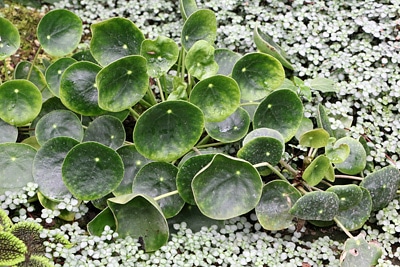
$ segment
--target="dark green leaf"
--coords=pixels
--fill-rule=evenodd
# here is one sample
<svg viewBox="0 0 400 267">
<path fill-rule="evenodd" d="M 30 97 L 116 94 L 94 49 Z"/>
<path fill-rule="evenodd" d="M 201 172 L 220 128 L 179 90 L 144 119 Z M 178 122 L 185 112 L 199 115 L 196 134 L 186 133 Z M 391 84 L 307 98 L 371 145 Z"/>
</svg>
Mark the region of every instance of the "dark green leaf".
<svg viewBox="0 0 400 267">
<path fill-rule="evenodd" d="M 103 144 L 113 149 L 117 149 L 119 147 L 123 145 L 126 136 L 125 132 L 124 127 L 121 121 L 114 117 L 109 115 L 104 115 L 97 118 L 89 124 L 85 132 L 83 139 L 84 142 L 91 141 L 95 141 L 99 143 Z"/>
<path fill-rule="evenodd" d="M 46 69 L 45 76 L 46 81 L 49 89 L 55 96 L 59 97 L 59 94 L 61 77 L 66 68 L 67 68 L 71 65 L 76 62 L 76 60 L 72 58 L 60 58 L 52 64 Z"/>
</svg>

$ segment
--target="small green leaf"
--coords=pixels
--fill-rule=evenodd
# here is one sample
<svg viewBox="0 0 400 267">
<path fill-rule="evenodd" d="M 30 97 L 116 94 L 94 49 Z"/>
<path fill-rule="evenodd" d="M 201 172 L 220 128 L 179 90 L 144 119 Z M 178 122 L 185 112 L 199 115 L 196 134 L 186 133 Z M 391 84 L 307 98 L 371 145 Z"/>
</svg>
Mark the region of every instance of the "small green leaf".
<svg viewBox="0 0 400 267">
<path fill-rule="evenodd" d="M 319 128 L 323 128 L 324 129 L 328 132 L 331 137 L 334 137 L 334 134 L 331 127 L 331 124 L 325 110 L 324 106 L 320 104 L 318 104 L 317 117 L 316 116 L 317 122 L 317 124 Z"/>
<path fill-rule="evenodd" d="M 313 130 L 314 126 L 312 120 L 308 118 L 304 117 L 303 117 L 299 127 L 295 135 L 296 139 L 299 140 L 300 140 L 301 136 L 302 135 L 307 132 Z"/>
<path fill-rule="evenodd" d="M 321 181 L 324 177 L 328 177 L 328 180 L 332 180 L 332 176 L 334 181 L 334 171 L 332 166 L 329 160 L 326 156 L 322 155 L 320 155 L 312 161 L 310 165 L 306 168 L 302 176 L 302 178 L 306 181 L 309 186 L 314 186 L 320 183 Z"/>
<path fill-rule="evenodd" d="M 232 78 L 236 80 L 239 85 L 241 92 L 241 98 L 244 100 L 258 100 L 263 98 L 276 89 L 282 84 L 285 78 L 285 72 L 280 62 L 272 56 L 262 53 L 249 53 L 238 60 L 234 66 L 232 72 Z"/>
<path fill-rule="evenodd" d="M 310 220 L 331 221 L 337 215 L 339 207 L 339 199 L 337 195 L 332 192 L 318 191 L 313 191 L 301 197 L 294 205 L 289 212 L 294 216 L 304 220 Z"/>
<path fill-rule="evenodd" d="M 91 25 L 92 38 L 90 44 L 90 49 L 93 56 L 103 67 L 120 58 L 131 55 L 140 55 L 140 48 L 142 43 L 145 39 L 143 34 L 140 30 L 130 19 L 115 17 Z"/>
<path fill-rule="evenodd" d="M 177 159 L 189 151 L 199 140 L 203 131 L 204 123 L 204 119 L 202 111 L 194 105 L 185 101 L 174 100 L 160 103 L 145 111 L 140 117 L 137 122 L 133 134 L 133 138 L 137 149 L 144 157 L 157 161 L 172 161 Z"/>
<path fill-rule="evenodd" d="M 337 88 L 335 86 L 335 82 L 332 80 L 322 77 L 316 77 L 318 78 L 308 79 L 310 80 L 305 80 L 304 84 L 310 87 L 311 89 L 316 90 L 317 90 L 323 93 L 330 92 L 337 92 Z"/>
<path fill-rule="evenodd" d="M 257 217 L 260 223 L 264 229 L 269 230 L 280 230 L 285 229 L 292 225 L 294 216 L 289 213 L 289 211 L 297 200 L 301 197 L 300 192 L 286 181 L 275 180 L 266 184 L 263 189 L 263 193 L 260 201 L 255 209 Z"/>
<path fill-rule="evenodd" d="M 99 107 L 105 110 L 115 112 L 123 111 L 123 110 L 128 109 L 133 106 L 141 100 L 145 94 L 149 85 L 149 78 L 147 74 L 146 61 L 143 57 L 135 55 L 121 58 L 111 63 L 102 69 L 96 76 L 96 83 L 98 90 L 98 101 Z"/>
<path fill-rule="evenodd" d="M 113 149 L 116 149 L 123 145 L 126 136 L 125 132 L 124 127 L 121 121 L 114 117 L 109 115 L 104 115 L 97 118 L 89 124 L 85 132 L 83 139 L 84 142 L 90 141 L 94 141 L 105 145 Z"/>
<path fill-rule="evenodd" d="M 181 41 L 182 45 L 186 51 L 189 51 L 192 46 L 199 40 L 203 40 L 209 43 L 209 44 L 213 44 L 216 39 L 217 33 L 217 22 L 215 14 L 212 10 L 205 9 L 201 9 L 192 13 L 187 19 L 184 24 L 182 31 L 181 37 Z"/>
<path fill-rule="evenodd" d="M 318 148 L 325 147 L 328 143 L 329 137 L 329 133 L 323 129 L 322 128 L 318 128 L 306 132 L 302 134 L 299 141 L 300 145 L 307 147 Z"/>
<path fill-rule="evenodd" d="M 15 265 L 25 260 L 25 255 L 28 251 L 26 246 L 23 241 L 14 236 L 12 233 L 8 232 L 0 232 L 0 265 L 9 266 Z"/>
<path fill-rule="evenodd" d="M 248 161 L 253 164 L 261 163 L 263 162 L 267 162 L 272 165 L 277 164 L 280 160 L 283 154 L 284 150 L 284 146 L 280 140 L 272 137 L 266 137 L 263 136 L 255 138 L 243 145 L 243 147 L 238 151 L 237 155 L 238 157 Z"/>
<path fill-rule="evenodd" d="M 325 154 L 329 159 L 332 163 L 336 164 L 341 163 L 350 155 L 350 148 L 348 144 L 344 143 L 338 145 L 334 144 L 335 138 L 331 137 L 329 142 L 325 148 Z"/>
<path fill-rule="evenodd" d="M 366 188 L 370 192 L 372 199 L 373 206 L 372 207 L 373 211 L 380 210 L 387 206 L 396 196 L 400 185 L 400 172 L 396 167 L 392 166 L 387 166 L 370 174 L 366 176 L 360 184 L 360 186 Z"/>
<path fill-rule="evenodd" d="M 9 142 L 12 143 L 16 142 L 16 141 L 18 137 L 18 128 L 9 124 L 4 121 L 0 119 L 0 143 L 5 143 Z"/>
<path fill-rule="evenodd" d="M 348 184 L 346 185 L 336 185 L 328 188 L 326 191 L 330 192 L 334 192 L 338 197 L 340 202 L 339 205 L 339 210 L 346 210 L 356 205 L 360 202 L 363 195 L 363 193 L 362 188 L 354 184 Z"/>
<path fill-rule="evenodd" d="M 38 39 L 45 52 L 51 55 L 57 57 L 63 56 L 72 52 L 78 45 L 81 39 L 83 29 L 82 26 L 82 22 L 79 17 L 70 11 L 63 9 L 49 11 L 41 20 L 38 25 L 37 34 Z"/>
<path fill-rule="evenodd" d="M 153 77 L 158 78 L 163 75 L 175 64 L 178 59 L 179 55 L 179 48 L 177 44 L 171 39 L 163 36 L 159 36 L 155 41 L 146 39 L 142 42 L 141 49 L 141 54 L 147 61 L 147 72 L 149 76 Z"/>
<path fill-rule="evenodd" d="M 199 172 L 194 178 L 192 182 L 192 188 L 195 200 L 199 208 L 203 214 L 211 218 L 219 220 L 232 218 L 246 213 L 255 208 L 261 197 L 263 184 L 260 176 L 257 170 L 249 163 L 245 161 L 221 154 L 217 154 L 210 163 Z"/>
<path fill-rule="evenodd" d="M 100 236 L 101 237 L 105 227 L 108 226 L 113 230 L 115 231 L 117 226 L 116 227 L 116 222 L 113 214 L 110 208 L 108 207 L 107 207 L 98 214 L 87 224 L 87 228 L 90 235 Z"/>
<path fill-rule="evenodd" d="M 198 8 L 195 0 L 181 0 L 179 1 L 180 5 L 180 10 L 184 21 L 193 13 L 198 10 Z"/>
<path fill-rule="evenodd" d="M 224 120 L 234 113 L 240 105 L 240 91 L 236 82 L 231 78 L 221 75 L 217 75 L 204 79 L 196 84 L 192 90 L 189 101 L 201 109 L 204 115 L 206 122 L 219 122 Z"/>
<path fill-rule="evenodd" d="M 91 200 L 100 198 L 115 190 L 123 179 L 124 173 L 123 163 L 120 157 L 113 149 L 96 142 L 86 142 L 77 145 L 69 151 L 64 160 L 62 167 L 62 178 L 65 184 L 70 191 L 77 199 L 86 200 Z"/>
<path fill-rule="evenodd" d="M 47 86 L 46 80 L 44 75 L 40 69 L 36 66 L 32 66 L 32 62 L 22 61 L 20 62 L 19 62 L 15 69 L 14 74 L 14 79 L 27 79 L 29 75 L 29 82 L 30 81 L 41 91 L 43 91 Z"/>
<path fill-rule="evenodd" d="M 169 230 L 168 225 L 166 220 L 162 213 L 161 209 L 153 199 L 144 195 L 138 195 L 131 194 L 127 195 L 124 195 L 109 199 L 108 204 L 116 219 L 117 231 L 121 239 L 130 236 L 138 239 L 143 238 L 144 248 L 146 252 L 156 251 L 168 242 Z"/>
<path fill-rule="evenodd" d="M 224 49 L 220 48 L 214 51 L 214 58 L 217 63 L 219 67 L 218 72 L 218 74 L 220 74 L 228 76 L 232 73 L 233 68 L 237 61 L 240 59 L 241 55 L 228 49 Z"/>
<path fill-rule="evenodd" d="M 32 121 L 39 113 L 41 109 L 42 103 L 42 97 L 41 93 L 37 87 L 31 82 L 26 80 L 10 80 L 0 85 L 0 118 L 9 124 L 17 126 L 21 126 L 26 124 Z"/>
<path fill-rule="evenodd" d="M 338 147 L 343 144 L 347 144 L 350 149 L 349 155 L 343 162 L 335 164 L 336 168 L 341 172 L 350 175 L 354 175 L 359 173 L 365 169 L 366 163 L 366 154 L 365 150 L 360 142 L 350 137 L 344 137 L 338 140 L 337 140 L 334 146 Z"/>
<path fill-rule="evenodd" d="M 279 131 L 284 138 L 285 142 L 289 141 L 296 133 L 301 123 L 303 116 L 303 104 L 297 95 L 292 91 L 288 89 L 280 89 L 269 94 L 259 105 L 254 115 L 253 124 L 254 128 L 269 128 Z"/>
<path fill-rule="evenodd" d="M 11 22 L 6 19 L 2 17 L 0 17 L 0 60 L 4 60 L 15 53 L 18 49 L 20 45 L 20 36 L 18 30 Z"/>
<path fill-rule="evenodd" d="M 367 242 L 365 239 L 365 235 L 361 233 L 356 237 L 347 239 L 344 245 L 344 250 L 340 257 L 340 261 L 341 267 L 367 266 L 374 266 L 378 264 L 378 260 L 381 258 L 383 253 L 381 248 L 378 243 L 374 242 Z"/>
<path fill-rule="evenodd" d="M 60 58 L 49 66 L 46 70 L 45 74 L 45 78 L 49 89 L 55 96 L 59 97 L 59 93 L 60 87 L 61 77 L 65 70 L 67 68 L 71 65 L 76 62 L 76 60 L 72 58 Z"/>
<path fill-rule="evenodd" d="M 209 42 L 202 40 L 195 42 L 188 52 L 185 60 L 185 64 L 187 69 L 189 73 L 200 80 L 210 77 L 217 74 L 219 66 L 214 59 L 214 48 Z"/>
</svg>

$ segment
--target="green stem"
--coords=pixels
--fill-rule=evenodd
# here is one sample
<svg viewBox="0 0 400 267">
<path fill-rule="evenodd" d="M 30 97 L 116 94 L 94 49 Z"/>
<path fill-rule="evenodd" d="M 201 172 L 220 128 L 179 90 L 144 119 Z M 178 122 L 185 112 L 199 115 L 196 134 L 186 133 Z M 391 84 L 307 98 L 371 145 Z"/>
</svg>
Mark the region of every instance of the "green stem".
<svg viewBox="0 0 400 267">
<path fill-rule="evenodd" d="M 140 116 L 141 115 L 137 113 L 134 109 L 130 108 L 129 109 L 130 113 L 134 118 L 135 120 L 139 120 L 138 119 Z"/>
<path fill-rule="evenodd" d="M 349 179 L 361 181 L 364 179 L 362 178 L 357 176 L 345 175 L 335 175 L 335 178 Z"/>
<path fill-rule="evenodd" d="M 148 101 L 149 99 L 150 103 L 152 106 L 157 104 L 157 102 L 152 90 L 151 89 L 151 85 L 148 86 L 147 94 L 149 98 Z"/>
<path fill-rule="evenodd" d="M 152 105 L 148 102 L 143 99 L 142 98 L 139 102 L 143 107 L 148 108 L 152 107 Z"/>
<path fill-rule="evenodd" d="M 163 89 L 159 78 L 155 78 L 156 82 L 160 92 L 161 101 L 164 102 L 165 100 Z"/>
<path fill-rule="evenodd" d="M 208 135 L 207 134 L 204 138 L 197 143 L 196 147 L 199 148 L 199 146 L 203 146 L 203 145 L 207 144 L 207 143 L 210 139 L 211 137 Z"/>
<path fill-rule="evenodd" d="M 333 219 L 336 223 L 346 234 L 349 238 L 354 238 L 354 237 L 341 222 L 335 217 Z"/>
<path fill-rule="evenodd" d="M 248 102 L 244 103 L 241 103 L 240 105 L 241 107 L 246 106 L 250 106 L 257 105 L 261 102 Z"/>
<path fill-rule="evenodd" d="M 30 80 L 30 77 L 32 73 L 34 65 L 35 65 L 40 51 L 42 47 L 41 45 L 40 45 L 36 52 L 36 53 L 32 62 L 31 61 L 31 65 L 27 76 L 27 80 Z"/>
<path fill-rule="evenodd" d="M 5 81 L 8 81 L 9 79 L 8 72 L 6 64 L 6 59 L 4 59 L 3 64 L 4 69 Z M 2 84 L 2 80 L 0 77 L 0 84 Z"/>
<path fill-rule="evenodd" d="M 286 169 L 295 177 L 298 173 L 298 171 L 297 171 L 286 162 L 282 159 L 278 162 Z"/>
<path fill-rule="evenodd" d="M 154 198 L 155 201 L 157 201 L 170 196 L 178 194 L 178 190 L 174 190 L 176 191 L 172 191 L 161 195 Z"/>
<path fill-rule="evenodd" d="M 197 145 L 196 148 L 200 149 L 201 148 L 205 148 L 217 146 L 224 145 L 227 143 L 220 142 L 216 142 L 216 143 L 205 144 L 201 145 Z"/>
<path fill-rule="evenodd" d="M 285 181 L 288 181 L 285 176 L 280 173 L 276 168 L 269 163 L 267 162 L 263 162 L 261 163 L 255 164 L 252 166 L 256 168 L 259 167 L 265 167 L 265 166 L 267 167 L 273 172 L 281 179 Z"/>
<path fill-rule="evenodd" d="M 181 81 L 184 82 L 185 72 L 185 55 L 186 53 L 183 47 L 181 49 L 181 55 L 179 65 L 181 69 L 180 68 L 181 74 Z"/>
<path fill-rule="evenodd" d="M 300 191 L 303 195 L 307 195 L 305 194 L 310 193 L 308 192 L 301 186 L 295 188 Z"/>
</svg>

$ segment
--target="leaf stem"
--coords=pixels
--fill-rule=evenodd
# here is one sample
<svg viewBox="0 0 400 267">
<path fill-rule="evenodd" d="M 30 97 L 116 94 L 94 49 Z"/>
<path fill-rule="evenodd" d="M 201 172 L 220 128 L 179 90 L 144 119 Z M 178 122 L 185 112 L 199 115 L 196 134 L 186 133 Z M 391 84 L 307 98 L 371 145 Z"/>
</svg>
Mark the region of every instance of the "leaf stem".
<svg viewBox="0 0 400 267">
<path fill-rule="evenodd" d="M 156 105 L 157 103 L 156 99 L 152 90 L 151 91 L 151 86 L 150 83 L 147 90 L 147 94 L 149 98 L 148 100 L 149 100 L 151 105 Z"/>
<path fill-rule="evenodd" d="M 148 108 L 152 107 L 152 104 L 151 104 L 145 100 L 143 99 L 142 98 L 139 102 L 143 107 Z"/>
<path fill-rule="evenodd" d="M 354 237 L 347 229 L 340 221 L 340 220 L 335 217 L 333 219 L 336 223 L 346 234 L 349 238 L 354 238 Z"/>
<path fill-rule="evenodd" d="M 136 121 L 137 121 L 140 116 L 141 115 L 137 113 L 133 108 L 129 108 L 130 113 L 134 118 Z"/>
<path fill-rule="evenodd" d="M 362 181 L 364 179 L 362 178 L 357 176 L 345 175 L 335 175 L 335 178 L 349 179 Z"/>
<path fill-rule="evenodd" d="M 288 181 L 286 177 L 281 173 L 273 166 L 269 163 L 267 162 L 263 162 L 261 163 L 255 164 L 252 166 L 256 168 L 258 167 L 262 167 L 266 166 L 267 167 L 273 172 L 281 179 L 285 181 Z"/>
<path fill-rule="evenodd" d="M 178 190 L 174 190 L 176 191 L 172 191 L 158 196 L 153 199 L 156 201 L 157 201 L 167 197 L 172 196 L 178 194 Z"/>
<path fill-rule="evenodd" d="M 160 92 L 161 101 L 164 102 L 165 100 L 163 89 L 159 78 L 155 78 L 156 82 Z"/>
<path fill-rule="evenodd" d="M 286 169 L 295 177 L 298 173 L 298 171 L 297 171 L 292 167 L 285 161 L 282 159 L 278 162 Z"/>
<path fill-rule="evenodd" d="M 41 45 L 40 45 L 37 50 L 34 57 L 33 61 L 31 63 L 30 70 L 29 68 L 28 74 L 26 79 L 29 80 L 30 80 L 30 77 L 32 73 L 34 65 L 35 65 L 40 51 L 42 47 Z"/>
<path fill-rule="evenodd" d="M 204 146 L 209 141 L 211 137 L 208 135 L 207 134 L 204 138 L 197 143 L 196 147 L 199 148 L 199 146 Z"/>
<path fill-rule="evenodd" d="M 216 146 L 225 145 L 226 143 L 221 142 L 217 142 L 215 143 L 211 143 L 207 144 L 197 145 L 196 148 L 206 148 Z"/>
</svg>

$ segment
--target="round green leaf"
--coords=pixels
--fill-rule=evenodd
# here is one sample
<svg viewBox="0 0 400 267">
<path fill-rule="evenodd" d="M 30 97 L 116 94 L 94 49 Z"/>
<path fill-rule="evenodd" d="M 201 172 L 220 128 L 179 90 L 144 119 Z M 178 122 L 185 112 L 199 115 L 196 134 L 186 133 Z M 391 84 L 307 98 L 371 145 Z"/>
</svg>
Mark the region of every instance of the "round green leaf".
<svg viewBox="0 0 400 267">
<path fill-rule="evenodd" d="M 301 101 L 295 93 L 287 89 L 282 89 L 273 92 L 266 97 L 259 105 L 254 115 L 253 124 L 254 128 L 269 128 L 279 131 L 284 138 L 285 142 L 289 141 L 296 133 L 299 127 L 303 117 L 303 106 Z"/>
<path fill-rule="evenodd" d="M 241 92 L 241 98 L 244 100 L 258 100 L 263 98 L 276 89 L 282 84 L 285 78 L 285 72 L 280 62 L 272 56 L 265 54 L 256 52 L 247 54 L 238 60 L 234 66 L 232 72 L 232 78 L 238 82 Z"/>
<path fill-rule="evenodd" d="M 136 150 L 135 145 L 127 145 L 121 147 L 117 149 L 117 153 L 119 154 L 122 159 L 124 166 L 124 177 L 118 188 L 113 191 L 113 194 L 117 196 L 119 195 L 128 194 L 132 193 L 132 185 L 134 178 L 140 169 L 145 165 L 151 161 L 144 157 Z"/>
<path fill-rule="evenodd" d="M 137 194 L 143 194 L 154 198 L 161 195 L 177 190 L 176 177 L 178 170 L 174 165 L 163 162 L 150 162 L 141 168 L 134 179 L 132 187 L 132 193 Z M 157 200 L 160 207 L 164 214 L 165 218 L 170 218 L 176 215 L 182 209 L 185 202 L 184 203 L 183 199 L 177 194 Z"/>
<path fill-rule="evenodd" d="M 290 70 L 294 70 L 293 66 L 291 64 L 287 59 L 287 56 L 283 49 L 273 41 L 272 37 L 271 37 L 267 34 L 262 32 L 258 27 L 255 27 L 254 32 L 254 41 L 256 45 L 258 50 L 262 52 L 270 55 L 279 60 L 282 65 Z"/>
<path fill-rule="evenodd" d="M 36 65 L 32 67 L 32 63 L 30 62 L 22 61 L 18 63 L 14 72 L 14 79 L 27 79 L 27 78 L 30 72 L 29 82 L 30 81 L 41 91 L 43 91 L 47 86 L 47 85 L 44 74 L 42 72 Z"/>
<path fill-rule="evenodd" d="M 219 67 L 218 72 L 218 74 L 226 75 L 227 76 L 231 74 L 234 66 L 239 59 L 240 59 L 241 55 L 228 49 L 216 49 L 214 52 L 214 58 L 217 63 Z"/>
<path fill-rule="evenodd" d="M 81 39 L 82 33 L 82 22 L 79 17 L 70 11 L 63 9 L 49 11 L 41 20 L 38 25 L 37 34 L 38 39 L 45 52 L 53 56 L 59 57 L 71 53 L 78 45 Z"/>
<path fill-rule="evenodd" d="M 131 55 L 139 55 L 141 44 L 145 39 L 143 34 L 131 20 L 124 18 L 116 18 L 118 17 L 99 22 L 91 25 L 92 37 L 90 44 L 90 49 L 93 56 L 103 67 L 120 58 Z"/>
<path fill-rule="evenodd" d="M 13 266 L 22 262 L 25 260 L 25 254 L 29 252 L 24 242 L 9 232 L 1 231 L 0 234 L 0 252 L 1 250 L 0 259 L 0 264 L 6 266 Z"/>
<path fill-rule="evenodd" d="M 26 186 L 28 182 L 33 182 L 32 170 L 32 166 L 36 151 L 34 148 L 26 144 L 16 143 L 6 143 L 4 144 L 0 144 L 0 195 L 4 194 L 4 192 L 9 191 L 15 192 L 21 189 Z"/>
<path fill-rule="evenodd" d="M 350 148 L 348 144 L 344 143 L 338 145 L 333 143 L 335 140 L 335 138 L 331 138 L 333 142 L 329 142 L 328 144 L 325 148 L 325 153 L 326 155 L 332 163 L 336 164 L 341 163 L 349 156 L 350 152 Z"/>
<path fill-rule="evenodd" d="M 260 176 L 257 170 L 248 162 L 222 154 L 217 154 L 210 163 L 199 172 L 194 178 L 192 182 L 192 188 L 195 200 L 199 208 L 203 214 L 211 218 L 220 220 L 232 218 L 246 213 L 255 208 L 261 197 L 263 184 Z"/>
<path fill-rule="evenodd" d="M 372 208 L 374 211 L 383 209 L 385 207 L 396 197 L 400 184 L 400 172 L 396 167 L 392 166 L 387 166 L 370 174 L 366 176 L 360 184 L 360 186 L 366 188 L 370 192 L 372 199 L 373 204 Z"/>
<path fill-rule="evenodd" d="M 180 10 L 184 21 L 186 21 L 187 17 L 188 17 L 197 10 L 198 10 L 198 8 L 195 0 L 180 0 Z"/>
<path fill-rule="evenodd" d="M 310 220 L 331 221 L 338 214 L 339 206 L 339 199 L 337 195 L 332 192 L 318 191 L 313 191 L 301 197 L 294 205 L 289 212 L 294 216 L 304 220 Z"/>
<path fill-rule="evenodd" d="M 213 44 L 216 39 L 217 31 L 217 23 L 215 14 L 213 11 L 206 9 L 201 9 L 192 13 L 187 19 L 184 24 L 182 31 L 181 37 L 181 41 L 182 45 L 187 52 L 197 41 L 202 40 L 206 41 L 210 44 Z"/>
<path fill-rule="evenodd" d="M 200 138 L 204 127 L 204 119 L 201 110 L 192 104 L 184 101 L 175 100 L 160 103 L 152 107 L 143 113 L 137 122 L 133 134 L 133 138 L 138 151 L 147 158 L 157 161 L 172 161 L 177 159 L 182 156 L 194 146 Z"/>
<path fill-rule="evenodd" d="M 329 133 L 323 129 L 322 128 L 318 128 L 306 132 L 302 134 L 299 141 L 300 145 L 307 147 L 318 148 L 325 147 L 328 143 L 329 137 Z"/>
<path fill-rule="evenodd" d="M 141 54 L 147 61 L 147 72 L 149 76 L 153 77 L 158 78 L 166 73 L 176 62 L 179 56 L 179 48 L 177 44 L 171 39 L 163 36 L 159 36 L 156 40 L 144 40 L 141 45 Z"/>
<path fill-rule="evenodd" d="M 212 138 L 221 142 L 228 143 L 237 141 L 243 138 L 247 134 L 250 124 L 250 117 L 247 111 L 243 108 L 239 107 L 236 111 L 224 120 L 219 122 L 205 122 L 205 128 L 207 132 Z"/>
<path fill-rule="evenodd" d="M 219 66 L 214 59 L 214 47 L 208 42 L 203 40 L 199 40 L 190 48 L 185 59 L 185 64 L 188 71 L 191 75 L 201 80 L 215 75 L 218 71 Z"/>
<path fill-rule="evenodd" d="M 376 266 L 379 260 L 382 256 L 382 249 L 378 243 L 374 241 L 369 242 L 365 241 L 365 235 L 361 233 L 357 236 L 353 238 L 348 238 L 344 244 L 344 249 L 340 258 L 340 266 L 343 267 L 366 266 Z"/>
<path fill-rule="evenodd" d="M 364 170 L 366 163 L 366 153 L 364 148 L 360 142 L 350 137 L 344 137 L 336 141 L 335 148 L 343 144 L 347 144 L 350 149 L 350 154 L 343 162 L 335 164 L 336 167 L 340 172 L 351 175 L 357 174 Z"/>
<path fill-rule="evenodd" d="M 248 133 L 244 139 L 243 140 L 243 146 L 247 144 L 250 141 L 258 137 L 270 137 L 274 138 L 278 140 L 282 143 L 282 146 L 284 146 L 284 140 L 282 135 L 277 131 L 273 129 L 267 128 L 257 128 Z"/>
<path fill-rule="evenodd" d="M 21 126 L 26 124 L 32 121 L 39 113 L 41 109 L 42 103 L 42 97 L 40 92 L 36 86 L 32 82 L 25 80 L 12 80 L 4 83 L 0 85 L 0 118 L 9 124 L 17 126 Z"/>
<path fill-rule="evenodd" d="M 301 196 L 300 192 L 286 181 L 275 180 L 268 183 L 264 186 L 262 196 L 260 201 L 255 209 L 258 220 L 264 229 L 271 230 L 280 230 L 285 229 L 292 225 L 294 216 L 288 213 L 289 211 L 294 204 Z"/>
<path fill-rule="evenodd" d="M 120 238 L 124 238 L 128 236 L 138 239 L 141 238 L 143 241 L 143 247 L 146 252 L 150 252 L 158 250 L 161 247 L 168 241 L 169 234 L 169 230 L 167 222 L 161 210 L 161 209 L 153 199 L 144 195 L 138 195 L 131 194 L 127 195 L 124 195 L 109 199 L 108 204 L 116 219 L 117 231 Z"/>
<path fill-rule="evenodd" d="M 284 147 L 281 141 L 275 138 L 271 137 L 265 137 L 261 136 L 255 138 L 243 145 L 243 147 L 238 151 L 237 155 L 238 157 L 248 161 L 253 164 L 261 163 L 263 162 L 267 162 L 272 165 L 276 165 L 280 160 L 282 156 L 284 151 Z"/>
<path fill-rule="evenodd" d="M 198 172 L 208 164 L 210 163 L 214 156 L 214 154 L 206 154 L 202 155 L 198 155 L 187 159 L 180 167 L 176 179 L 176 183 L 179 194 L 185 202 L 192 205 L 196 205 L 191 185 L 193 179 Z"/>
<path fill-rule="evenodd" d="M 305 133 L 312 130 L 314 127 L 312 120 L 308 118 L 304 117 L 303 117 L 298 129 L 295 135 L 295 138 L 298 140 L 300 140 L 301 136 Z"/>
<path fill-rule="evenodd" d="M 76 62 L 76 60 L 72 58 L 60 58 L 49 66 L 46 70 L 45 74 L 45 78 L 49 89 L 55 96 L 59 97 L 59 93 L 60 87 L 61 77 L 66 68 L 67 68 L 71 65 Z"/>
<path fill-rule="evenodd" d="M 43 116 L 38 122 L 35 129 L 35 135 L 39 144 L 42 145 L 50 139 L 56 137 L 62 136 L 69 137 L 73 138 L 80 142 L 83 138 L 83 128 L 81 122 L 77 116 L 73 112 L 66 110 L 55 110 Z"/>
<path fill-rule="evenodd" d="M 105 112 L 98 105 L 98 92 L 95 81 L 96 76 L 101 69 L 98 65 L 86 61 L 82 61 L 73 64 L 67 68 L 61 76 L 60 89 L 59 93 L 62 103 L 71 110 L 85 116 L 97 116 L 102 114 Z"/>
<path fill-rule="evenodd" d="M 205 118 L 206 122 L 219 122 L 224 120 L 234 113 L 240 105 L 240 91 L 238 85 L 232 78 L 221 75 L 217 75 L 204 79 L 196 84 L 193 89 L 190 96 L 190 102 L 194 104 L 202 110 Z"/>
<path fill-rule="evenodd" d="M 53 200 L 62 200 L 66 197 L 70 196 L 71 194 L 63 182 L 61 170 L 64 159 L 70 150 L 79 143 L 78 141 L 69 137 L 56 137 L 43 144 L 35 156 L 33 163 L 33 176 L 34 180 L 39 186 L 39 191 L 46 197 Z"/>
<path fill-rule="evenodd" d="M 9 142 L 12 143 L 16 142 L 18 135 L 18 130 L 16 127 L 9 124 L 0 119 L 0 143 L 5 143 Z"/>
<path fill-rule="evenodd" d="M 320 155 L 311 162 L 304 171 L 302 177 L 307 183 L 310 186 L 314 186 L 320 183 L 323 178 L 327 176 L 330 181 L 334 175 L 334 171 L 332 166 L 329 160 L 326 156 L 322 155 Z"/>
<path fill-rule="evenodd" d="M 119 147 L 123 145 L 126 136 L 125 132 L 124 127 L 121 121 L 114 117 L 109 115 L 104 115 L 97 118 L 90 123 L 85 132 L 83 139 L 84 142 L 91 141 L 95 141 L 99 143 L 103 144 L 113 149 L 117 149 Z"/>
<path fill-rule="evenodd" d="M 339 209 L 340 211 L 349 209 L 350 208 L 357 205 L 360 202 L 363 195 L 363 192 L 360 187 L 354 184 L 348 184 L 346 185 L 336 185 L 328 188 L 326 191 L 330 192 L 334 192 L 338 197 L 340 202 L 339 203 Z"/>
<path fill-rule="evenodd" d="M 88 232 L 92 235 L 100 236 L 101 237 L 105 227 L 108 226 L 113 230 L 115 231 L 117 226 L 116 227 L 116 222 L 113 214 L 110 208 L 108 206 L 95 216 L 87 225 Z"/>
<path fill-rule="evenodd" d="M 111 63 L 102 69 L 97 75 L 96 82 L 99 94 L 99 105 L 102 109 L 115 112 L 122 111 L 131 107 L 141 100 L 145 94 L 149 85 L 149 78 L 147 74 L 146 61 L 143 57 L 134 55 L 136 56 L 129 56 L 121 58 Z"/>
<path fill-rule="evenodd" d="M 123 162 L 119 155 L 112 149 L 99 143 L 93 142 L 86 142 L 77 145 L 69 151 L 65 158 L 62 168 L 62 178 L 65 184 L 70 191 L 77 199 L 86 200 L 91 200 L 100 198 L 115 190 L 123 179 L 124 173 Z"/>
<path fill-rule="evenodd" d="M 364 188 L 360 188 L 361 194 L 360 198 L 358 199 L 358 203 L 345 209 L 340 208 L 339 212 L 336 216 L 336 220 L 337 218 L 347 230 L 352 231 L 357 230 L 363 227 L 363 226 L 369 218 L 371 213 L 372 207 L 372 201 L 371 196 L 368 190 Z"/>
<path fill-rule="evenodd" d="M 20 38 L 18 30 L 11 22 L 6 19 L 2 17 L 0 17 L 0 60 L 4 60 L 15 53 L 18 49 L 20 45 Z"/>
</svg>

